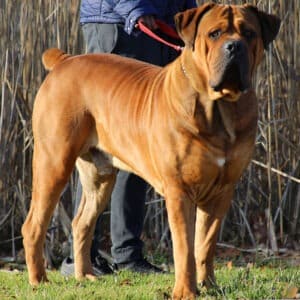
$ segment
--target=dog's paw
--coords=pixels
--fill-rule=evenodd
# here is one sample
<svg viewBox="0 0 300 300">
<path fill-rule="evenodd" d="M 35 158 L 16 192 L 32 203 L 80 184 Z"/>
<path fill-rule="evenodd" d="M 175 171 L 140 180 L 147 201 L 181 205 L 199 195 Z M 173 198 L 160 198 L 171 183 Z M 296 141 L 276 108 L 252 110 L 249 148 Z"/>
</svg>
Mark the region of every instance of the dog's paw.
<svg viewBox="0 0 300 300">
<path fill-rule="evenodd" d="M 93 275 L 95 274 L 89 273 L 85 273 L 87 274 L 76 274 L 75 276 L 76 280 L 80 281 L 87 280 L 91 281 L 95 281 L 97 280 L 97 276 Z"/>
<path fill-rule="evenodd" d="M 214 278 L 209 277 L 205 279 L 198 280 L 198 284 L 197 285 L 199 289 L 200 287 L 200 290 L 208 290 L 208 289 L 217 287 L 217 286 L 216 282 Z"/>
<path fill-rule="evenodd" d="M 47 274 L 42 274 L 44 275 L 36 276 L 31 276 L 33 277 L 29 278 L 29 282 L 32 287 L 36 287 L 42 283 L 46 283 L 50 281 L 48 279 L 46 275 Z"/>
<path fill-rule="evenodd" d="M 189 289 L 184 286 L 180 287 L 175 287 L 172 294 L 172 300 L 192 300 L 196 299 L 196 292 Z"/>
<path fill-rule="evenodd" d="M 96 276 L 92 274 L 87 274 L 86 273 L 85 278 L 91 281 L 96 281 L 97 280 L 97 276 Z"/>
</svg>

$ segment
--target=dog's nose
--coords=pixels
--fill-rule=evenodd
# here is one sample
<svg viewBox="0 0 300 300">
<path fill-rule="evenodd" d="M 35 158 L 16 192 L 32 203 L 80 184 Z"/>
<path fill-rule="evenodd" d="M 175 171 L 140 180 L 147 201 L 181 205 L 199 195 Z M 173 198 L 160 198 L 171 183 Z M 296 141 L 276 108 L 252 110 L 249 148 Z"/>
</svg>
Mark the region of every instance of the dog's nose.
<svg viewBox="0 0 300 300">
<path fill-rule="evenodd" d="M 229 56 L 235 56 L 240 55 L 243 51 L 244 46 L 242 42 L 243 41 L 236 40 L 232 40 L 230 41 L 229 41 L 224 44 L 224 48 L 226 52 Z"/>
</svg>

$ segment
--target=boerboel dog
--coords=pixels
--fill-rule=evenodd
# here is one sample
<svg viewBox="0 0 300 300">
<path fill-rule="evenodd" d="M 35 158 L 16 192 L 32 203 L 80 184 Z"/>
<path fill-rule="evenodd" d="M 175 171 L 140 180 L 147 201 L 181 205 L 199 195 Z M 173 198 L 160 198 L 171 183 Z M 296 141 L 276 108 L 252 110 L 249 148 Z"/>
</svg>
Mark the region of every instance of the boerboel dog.
<svg viewBox="0 0 300 300">
<path fill-rule="evenodd" d="M 107 204 L 114 185 L 117 169 L 124 169 L 139 175 L 147 181 L 165 198 L 172 237 L 175 267 L 175 285 L 173 292 L 173 299 L 191 299 L 195 297 L 197 281 L 210 286 L 214 281 L 213 260 L 219 228 L 223 217 L 230 206 L 235 184 L 250 161 L 255 140 L 257 121 L 257 100 L 251 85 L 251 79 L 269 43 L 273 41 L 279 30 L 280 20 L 275 16 L 262 12 L 252 5 L 237 6 L 208 4 L 177 14 L 175 18 L 177 30 L 185 44 L 185 48 L 176 60 L 163 68 L 110 54 L 93 54 L 70 56 L 57 49 L 47 50 L 43 56 L 43 63 L 50 72 L 37 93 L 32 119 L 34 141 L 32 200 L 30 210 L 22 229 L 30 282 L 33 286 L 47 279 L 44 266 L 43 249 L 47 227 L 60 195 L 75 165 L 79 171 L 83 192 L 80 208 L 72 223 L 74 239 L 75 277 L 94 279 L 90 257 L 90 248 L 96 220 Z"/>
</svg>

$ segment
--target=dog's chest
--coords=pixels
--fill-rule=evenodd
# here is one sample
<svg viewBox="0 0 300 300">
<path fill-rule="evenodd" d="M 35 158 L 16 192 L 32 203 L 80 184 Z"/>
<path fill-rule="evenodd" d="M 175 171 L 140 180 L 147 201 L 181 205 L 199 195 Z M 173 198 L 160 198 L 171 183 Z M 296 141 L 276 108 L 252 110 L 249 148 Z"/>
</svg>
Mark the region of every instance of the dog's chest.
<svg viewBox="0 0 300 300">
<path fill-rule="evenodd" d="M 199 201 L 222 194 L 227 187 L 236 183 L 249 162 L 252 153 L 252 149 L 250 141 L 246 143 L 234 144 L 229 147 L 225 150 L 212 147 L 209 144 L 196 141 L 190 145 L 186 145 L 186 149 L 185 154 L 180 157 L 182 158 L 177 157 L 177 172 L 176 177 L 181 179 L 178 181 L 182 185 L 182 189 L 186 192 L 189 198 L 196 199 Z"/>
<path fill-rule="evenodd" d="M 215 189 L 220 190 L 225 186 L 235 184 L 239 179 L 242 173 L 249 163 L 251 158 L 254 144 L 256 123 L 255 113 L 248 109 L 249 114 L 245 116 L 245 109 L 241 104 L 236 106 L 231 104 L 221 102 L 212 107 L 211 125 L 204 121 L 204 115 L 203 111 L 198 110 L 198 122 L 199 134 L 194 136 L 190 140 L 182 135 L 179 142 L 182 146 L 177 148 L 179 154 L 177 158 L 178 173 L 185 188 L 194 194 L 203 195 Z"/>
</svg>

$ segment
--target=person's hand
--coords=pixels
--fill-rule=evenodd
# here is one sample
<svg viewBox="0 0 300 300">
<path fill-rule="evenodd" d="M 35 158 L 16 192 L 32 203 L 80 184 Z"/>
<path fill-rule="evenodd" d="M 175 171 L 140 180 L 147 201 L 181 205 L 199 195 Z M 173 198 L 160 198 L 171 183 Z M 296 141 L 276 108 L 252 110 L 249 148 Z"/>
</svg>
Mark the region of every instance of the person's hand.
<svg viewBox="0 0 300 300">
<path fill-rule="evenodd" d="M 138 19 L 138 22 L 141 22 L 151 30 L 153 31 L 154 30 L 158 29 L 158 25 L 157 27 L 154 16 L 150 15 L 146 15 L 141 17 Z"/>
</svg>

